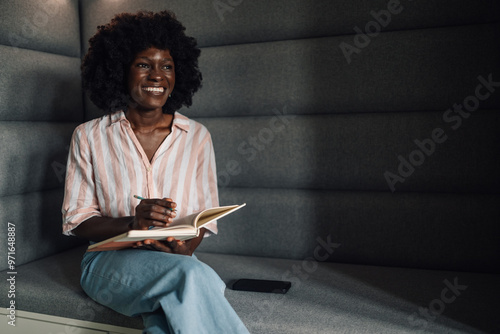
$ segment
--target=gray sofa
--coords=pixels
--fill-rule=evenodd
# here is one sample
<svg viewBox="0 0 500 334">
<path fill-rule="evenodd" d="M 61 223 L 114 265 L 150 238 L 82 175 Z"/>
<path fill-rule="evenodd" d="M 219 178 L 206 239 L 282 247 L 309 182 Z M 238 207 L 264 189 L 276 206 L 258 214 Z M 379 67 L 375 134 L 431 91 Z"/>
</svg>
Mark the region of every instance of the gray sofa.
<svg viewBox="0 0 500 334">
<path fill-rule="evenodd" d="M 186 26 L 188 34 L 196 37 L 202 50 L 200 65 L 205 81 L 191 108 L 180 111 L 206 125 L 212 134 L 216 153 L 221 204 L 247 203 L 247 207 L 220 222 L 220 235 L 204 240 L 196 255 L 215 269 L 229 285 L 236 278 L 284 279 L 293 283 L 286 296 L 226 290 L 227 297 L 252 333 L 500 333 L 498 313 L 500 294 L 500 158 L 500 2 L 492 0 L 478 1 L 425 0 L 355 1 L 256 0 L 166 1 L 45 0 L 36 2 L 7 0 L 0 3 L 0 232 L 1 308 L 10 306 L 8 275 L 8 226 L 15 226 L 16 306 L 18 310 L 141 329 L 141 318 L 127 318 L 90 300 L 79 287 L 79 263 L 86 246 L 83 240 L 61 236 L 61 213 L 65 164 L 71 133 L 77 124 L 101 115 L 83 93 L 78 67 L 90 36 L 117 12 L 171 9 Z"/>
</svg>

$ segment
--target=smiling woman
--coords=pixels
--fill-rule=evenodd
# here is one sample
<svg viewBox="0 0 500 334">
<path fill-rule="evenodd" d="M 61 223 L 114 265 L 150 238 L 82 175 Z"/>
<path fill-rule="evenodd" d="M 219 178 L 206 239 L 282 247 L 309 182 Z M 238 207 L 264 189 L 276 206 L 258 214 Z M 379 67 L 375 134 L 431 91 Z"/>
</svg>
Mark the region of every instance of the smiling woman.
<svg viewBox="0 0 500 334">
<path fill-rule="evenodd" d="M 96 242 L 132 230 L 145 230 L 153 226 L 162 227 L 170 225 L 176 216 L 181 217 L 219 205 L 215 161 L 211 137 L 206 127 L 175 111 L 182 106 L 190 106 L 193 95 L 201 85 L 201 74 L 196 66 L 200 52 L 193 38 L 184 35 L 184 28 L 171 13 L 165 11 L 158 13 L 119 14 L 107 25 L 99 27 L 96 35 L 90 39 L 90 48 L 82 64 L 84 86 L 90 93 L 90 99 L 108 115 L 82 124 L 75 129 L 69 153 L 63 207 L 63 232 Z M 91 298 L 123 314 L 130 316 L 142 315 L 146 333 L 249 333 L 224 296 L 224 283 L 212 269 L 198 260 L 193 254 L 204 237 L 217 233 L 217 225 L 214 221 L 201 230 L 199 237 L 184 241 L 169 239 L 138 242 L 133 249 L 86 253 L 82 262 L 81 286 Z M 102 291 L 109 291 L 112 295 L 102 300 Z M 142 194 L 145 199 L 134 198 L 132 194 Z"/>
<path fill-rule="evenodd" d="M 82 74 L 84 81 L 84 87 L 90 94 L 90 98 L 95 105 L 106 112 L 125 110 L 130 102 L 130 95 L 128 91 L 127 78 L 132 62 L 138 61 L 137 56 L 142 52 L 152 47 L 161 50 L 168 50 L 170 58 L 175 65 L 174 70 L 176 79 L 174 92 L 170 92 L 171 96 L 163 107 L 163 112 L 172 114 L 183 106 L 191 107 L 193 94 L 201 87 L 202 76 L 198 68 L 198 59 L 200 52 L 195 39 L 184 34 L 185 28 L 175 17 L 172 13 L 164 11 L 159 13 L 141 12 L 135 14 L 123 13 L 115 16 L 108 25 L 98 26 L 98 33 L 89 40 L 90 47 L 82 62 Z M 151 66 L 145 58 L 142 67 Z"/>
</svg>

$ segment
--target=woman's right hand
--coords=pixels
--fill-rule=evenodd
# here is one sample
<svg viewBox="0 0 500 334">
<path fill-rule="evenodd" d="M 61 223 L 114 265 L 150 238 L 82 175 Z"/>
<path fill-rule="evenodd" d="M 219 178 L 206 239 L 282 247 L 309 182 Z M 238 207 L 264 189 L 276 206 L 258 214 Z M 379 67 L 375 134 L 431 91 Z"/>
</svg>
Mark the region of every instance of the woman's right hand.
<svg viewBox="0 0 500 334">
<path fill-rule="evenodd" d="M 130 227 L 131 229 L 146 230 L 151 226 L 160 227 L 166 227 L 171 224 L 176 215 L 176 211 L 171 211 L 176 208 L 176 204 L 171 198 L 165 198 L 161 199 L 143 199 L 136 208 L 136 211 L 134 219 Z"/>
</svg>

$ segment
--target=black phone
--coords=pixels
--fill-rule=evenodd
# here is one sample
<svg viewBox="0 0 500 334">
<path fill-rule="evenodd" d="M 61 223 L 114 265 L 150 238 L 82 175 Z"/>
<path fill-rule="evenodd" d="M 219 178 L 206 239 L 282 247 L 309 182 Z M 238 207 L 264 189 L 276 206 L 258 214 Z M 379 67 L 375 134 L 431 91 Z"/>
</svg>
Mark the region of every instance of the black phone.
<svg viewBox="0 0 500 334">
<path fill-rule="evenodd" d="M 232 290 L 249 291 L 259 292 L 274 293 L 285 294 L 289 290 L 291 286 L 291 282 L 287 281 L 268 280 L 252 279 L 240 279 L 232 284 Z"/>
</svg>

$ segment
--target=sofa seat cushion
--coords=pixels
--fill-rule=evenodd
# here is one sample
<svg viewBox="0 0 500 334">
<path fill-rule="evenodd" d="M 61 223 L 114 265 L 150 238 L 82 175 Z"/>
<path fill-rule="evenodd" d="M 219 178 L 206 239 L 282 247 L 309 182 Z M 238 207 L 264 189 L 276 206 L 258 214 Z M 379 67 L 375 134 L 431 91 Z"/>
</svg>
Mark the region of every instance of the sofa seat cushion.
<svg viewBox="0 0 500 334">
<path fill-rule="evenodd" d="M 240 278 L 254 278 L 292 281 L 292 287 L 286 295 L 226 290 L 226 296 L 252 333 L 383 333 L 420 332 L 424 330 L 434 333 L 469 333 L 500 332 L 500 323 L 494 313 L 495 306 L 500 298 L 499 275 L 493 274 L 424 270 L 316 262 L 312 258 L 302 261 L 207 253 L 198 253 L 198 258 L 213 267 L 229 287 L 234 280 Z M 79 247 L 17 267 L 16 286 L 16 309 L 133 328 L 142 328 L 142 319 L 125 317 L 90 300 L 82 290 L 79 284 L 80 271 L 79 264 L 85 247 Z M 7 284 L 0 284 L 1 296 L 7 296 Z M 2 297 L 1 307 L 7 306 L 8 301 Z"/>
<path fill-rule="evenodd" d="M 292 281 L 292 288 L 284 295 L 226 290 L 226 296 L 252 333 L 423 333 L 500 333 L 500 322 L 494 312 L 500 298 L 500 274 L 491 274 L 429 270 L 319 262 L 313 262 L 312 257 L 303 261 L 205 253 L 197 255 L 199 259 L 212 266 L 227 283 L 239 278 L 280 279 Z"/>
</svg>

